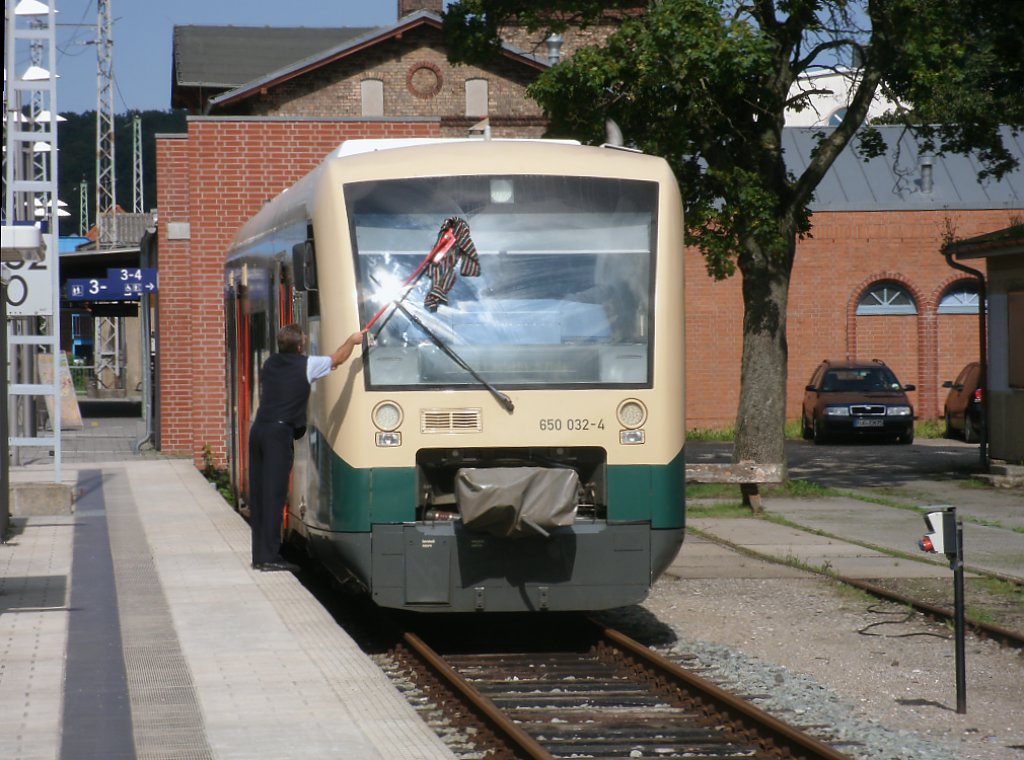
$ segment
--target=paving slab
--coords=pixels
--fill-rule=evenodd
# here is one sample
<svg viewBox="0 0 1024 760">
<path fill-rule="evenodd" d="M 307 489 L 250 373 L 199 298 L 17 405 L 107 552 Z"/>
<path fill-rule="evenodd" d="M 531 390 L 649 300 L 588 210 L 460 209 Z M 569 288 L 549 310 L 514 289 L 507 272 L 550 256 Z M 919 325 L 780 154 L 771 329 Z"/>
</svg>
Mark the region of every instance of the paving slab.
<svg viewBox="0 0 1024 760">
<path fill-rule="evenodd" d="M 799 526 L 856 542 L 913 555 L 918 549 L 917 542 L 927 530 L 922 514 L 912 509 L 903 509 L 845 497 L 813 499 L 771 497 L 763 502 L 765 511 L 782 517 Z M 969 513 L 961 514 L 963 522 L 965 566 L 1024 580 L 1024 532 L 973 522 Z M 922 554 L 921 558 L 949 567 L 944 558 Z"/>
<path fill-rule="evenodd" d="M 947 562 L 916 561 L 892 557 L 884 552 L 825 536 L 751 517 L 747 518 L 691 518 L 687 525 L 710 539 L 746 552 L 796 566 L 788 568 L 795 575 L 800 574 L 799 567 L 828 571 L 855 578 L 909 578 L 948 577 L 950 573 Z M 728 558 L 716 558 L 721 575 L 682 575 L 683 570 L 694 574 L 693 565 L 701 563 L 703 550 L 699 549 L 690 554 L 688 544 L 695 538 L 692 532 L 687 537 L 680 552 L 670 570 L 681 577 L 727 577 Z M 792 577 L 755 561 L 749 567 L 750 575 L 736 577 Z M 696 538 L 698 547 L 708 539 Z"/>
<path fill-rule="evenodd" d="M 738 578 L 798 578 L 806 575 L 805 571 L 784 564 L 770 563 L 745 555 L 690 530 L 675 560 L 664 573 L 670 577 L 683 579 Z M 698 520 L 690 520 L 690 527 L 697 527 Z"/>
<path fill-rule="evenodd" d="M 250 569 L 250 529 L 186 459 L 138 460 L 65 466 L 61 478 L 74 483 L 78 497 L 75 514 L 14 518 L 14 530 L 0 550 L 0 757 L 34 760 L 97 756 L 97 743 L 114 732 L 81 730 L 70 738 L 64 730 L 70 715 L 78 721 L 89 712 L 88 684 L 71 690 L 67 681 L 77 642 L 69 634 L 74 615 L 88 615 L 99 588 L 76 586 L 79 550 L 85 534 L 107 536 L 117 604 L 110 616 L 117 618 L 125 678 L 118 701 L 131 700 L 130 728 L 121 730 L 138 757 L 176 756 L 192 758 L 302 760 L 325 757 L 359 760 L 451 760 L 454 756 L 377 667 L 291 573 L 260 573 Z M 20 468 L 17 477 L 30 482 L 41 470 Z"/>
</svg>

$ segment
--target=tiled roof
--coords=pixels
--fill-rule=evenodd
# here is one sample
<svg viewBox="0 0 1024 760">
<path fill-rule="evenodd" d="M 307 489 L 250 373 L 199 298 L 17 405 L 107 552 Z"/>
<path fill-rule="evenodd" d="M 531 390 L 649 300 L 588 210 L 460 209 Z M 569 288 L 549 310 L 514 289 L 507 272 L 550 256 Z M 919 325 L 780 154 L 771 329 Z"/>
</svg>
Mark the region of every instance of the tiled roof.
<svg viewBox="0 0 1024 760">
<path fill-rule="evenodd" d="M 234 88 L 322 51 L 364 36 L 375 29 L 364 27 L 320 28 L 299 27 L 295 28 L 223 26 L 175 26 L 174 31 L 174 86 L 222 89 Z"/>
</svg>

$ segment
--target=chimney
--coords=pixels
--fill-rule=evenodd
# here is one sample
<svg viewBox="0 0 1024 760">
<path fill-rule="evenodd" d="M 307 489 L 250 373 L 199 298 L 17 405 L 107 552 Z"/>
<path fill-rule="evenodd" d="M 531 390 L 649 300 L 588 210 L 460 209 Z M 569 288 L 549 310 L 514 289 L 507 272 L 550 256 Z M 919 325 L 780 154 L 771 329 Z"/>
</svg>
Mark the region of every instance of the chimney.
<svg viewBox="0 0 1024 760">
<path fill-rule="evenodd" d="M 920 172 L 920 186 L 923 193 L 933 193 L 933 156 L 925 154 L 920 156 L 919 160 Z"/>
<path fill-rule="evenodd" d="M 399 20 L 411 14 L 421 10 L 429 11 L 439 16 L 442 14 L 443 0 L 398 0 L 398 18 Z"/>
<path fill-rule="evenodd" d="M 553 66 L 559 62 L 561 58 L 561 50 L 563 43 L 563 37 L 559 34 L 551 34 L 546 40 L 548 60 L 549 65 Z"/>
</svg>

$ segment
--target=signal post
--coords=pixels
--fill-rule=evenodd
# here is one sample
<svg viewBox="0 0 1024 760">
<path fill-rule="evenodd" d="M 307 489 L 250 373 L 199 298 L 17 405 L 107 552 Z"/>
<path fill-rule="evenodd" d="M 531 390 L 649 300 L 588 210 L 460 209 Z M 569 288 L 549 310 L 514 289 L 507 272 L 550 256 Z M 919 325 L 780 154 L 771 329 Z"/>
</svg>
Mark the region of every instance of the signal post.
<svg viewBox="0 0 1024 760">
<path fill-rule="evenodd" d="M 929 512 L 923 517 L 929 532 L 919 540 L 918 544 L 922 551 L 945 554 L 954 573 L 954 610 L 956 673 L 957 713 L 966 714 L 965 622 L 964 579 L 963 556 L 962 521 L 957 520 L 955 507 L 946 507 L 941 510 Z"/>
</svg>

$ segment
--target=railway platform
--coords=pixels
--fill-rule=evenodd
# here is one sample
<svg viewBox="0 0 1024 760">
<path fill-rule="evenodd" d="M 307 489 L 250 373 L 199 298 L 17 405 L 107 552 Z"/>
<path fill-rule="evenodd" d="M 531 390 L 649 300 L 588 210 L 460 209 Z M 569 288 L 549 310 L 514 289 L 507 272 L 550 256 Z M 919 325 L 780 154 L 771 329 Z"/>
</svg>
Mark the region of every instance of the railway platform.
<svg viewBox="0 0 1024 760">
<path fill-rule="evenodd" d="M 385 677 L 290 572 L 258 573 L 250 567 L 249 528 L 188 460 L 142 458 L 126 453 L 126 461 L 64 464 L 62 478 L 73 485 L 74 513 L 11 518 L 14 530 L 0 550 L 0 724 L 0 757 L 16 760 L 125 760 L 137 758 L 276 760 L 321 758 L 448 759 L 454 756 Z M 13 468 L 12 480 L 44 479 L 53 469 Z"/>
<path fill-rule="evenodd" d="M 383 675 L 291 573 L 259 573 L 249 566 L 249 528 L 187 460 L 169 459 L 133 445 L 142 432 L 137 420 L 103 418 L 64 438 L 63 478 L 75 495 L 73 513 L 13 517 L 14 530 L 0 549 L 0 746 L 0 757 L 21 760 L 116 760 L 132 758 L 274 760 L 321 758 L 401 760 L 454 757 Z M 913 556 L 925 527 L 918 512 L 835 496 L 803 499 L 767 498 L 764 509 L 787 518 L 784 525 L 753 518 L 692 518 L 687 540 L 667 574 L 680 578 L 800 576 L 814 566 L 855 578 L 951 577 L 943 558 L 894 558 L 892 549 Z M 957 491 L 936 483 L 936 503 L 953 503 L 964 517 L 967 566 L 1018 577 L 1024 574 L 1024 493 L 1004 490 Z M 12 482 L 44 481 L 53 472 L 43 455 L 11 470 Z"/>
</svg>

